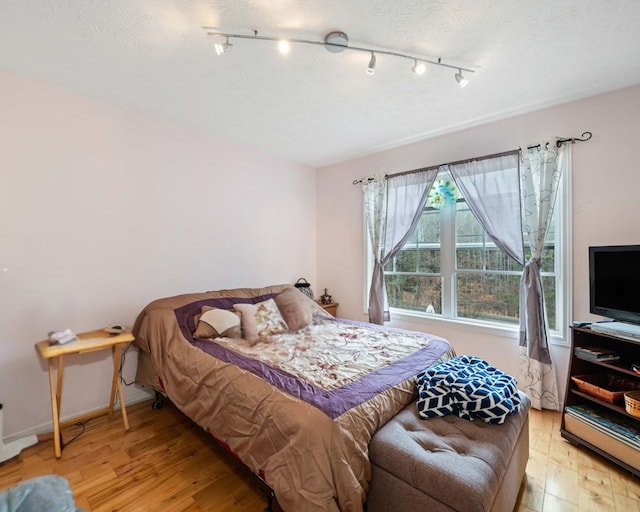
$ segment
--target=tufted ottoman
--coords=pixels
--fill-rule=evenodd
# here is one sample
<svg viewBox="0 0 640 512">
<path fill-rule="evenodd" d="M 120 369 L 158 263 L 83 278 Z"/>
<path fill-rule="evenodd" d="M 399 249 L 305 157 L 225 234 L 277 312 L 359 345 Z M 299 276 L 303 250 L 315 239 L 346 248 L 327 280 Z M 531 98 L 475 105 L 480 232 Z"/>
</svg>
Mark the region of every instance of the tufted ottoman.
<svg viewBox="0 0 640 512">
<path fill-rule="evenodd" d="M 531 400 L 521 392 L 522 410 L 508 418 L 502 425 L 488 424 L 480 420 L 470 421 L 453 415 L 425 420 L 419 418 L 415 402 L 410 404 L 375 434 L 370 443 L 369 454 L 372 465 L 372 475 L 367 501 L 367 512 L 395 512 L 409 510 L 475 512 L 480 511 L 511 512 L 515 506 L 529 454 L 528 414 Z"/>
</svg>

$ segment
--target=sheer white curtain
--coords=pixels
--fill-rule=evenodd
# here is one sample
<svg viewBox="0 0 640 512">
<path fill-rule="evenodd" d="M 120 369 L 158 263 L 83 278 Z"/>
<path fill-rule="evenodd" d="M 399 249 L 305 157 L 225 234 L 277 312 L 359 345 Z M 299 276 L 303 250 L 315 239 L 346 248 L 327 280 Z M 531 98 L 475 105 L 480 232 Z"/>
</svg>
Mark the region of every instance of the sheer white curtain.
<svg viewBox="0 0 640 512">
<path fill-rule="evenodd" d="M 384 267 L 402 248 L 420 220 L 430 189 L 438 173 L 438 168 L 427 168 L 396 175 L 388 176 L 386 186 L 386 210 L 385 219 L 380 225 L 384 225 L 382 249 L 372 245 L 374 249 L 374 266 L 369 297 L 369 322 L 377 324 L 382 324 L 389 319 L 388 302 L 384 277 Z M 382 240 L 378 239 L 379 245 Z"/>
<path fill-rule="evenodd" d="M 521 265 L 525 263 L 521 217 L 520 186 L 518 159 L 518 151 L 506 154 L 449 165 L 449 170 L 472 212 L 496 246 Z"/>
<path fill-rule="evenodd" d="M 541 143 L 529 150 L 526 146 L 521 148 L 521 189 L 524 212 L 523 226 L 532 251 L 532 258 L 525 264 L 520 289 L 520 378 L 519 387 L 529 395 L 535 408 L 559 410 L 560 402 L 558 395 L 557 382 L 549 348 L 548 322 L 546 317 L 542 282 L 540 271 L 545 238 L 552 216 L 561 176 L 566 170 L 570 160 L 570 148 L 567 144 L 557 147 L 556 140 Z"/>
<path fill-rule="evenodd" d="M 369 299 L 369 316 L 371 322 L 371 314 L 372 308 L 376 311 L 384 309 L 384 297 L 372 294 L 373 286 L 373 281 L 379 273 L 379 269 L 383 268 L 380 261 L 382 250 L 384 231 L 384 227 L 386 219 L 386 178 L 383 176 L 377 176 L 371 179 L 363 181 L 363 196 L 365 217 L 374 264 L 373 274 Z M 376 322 L 380 324 L 383 322 Z"/>
</svg>

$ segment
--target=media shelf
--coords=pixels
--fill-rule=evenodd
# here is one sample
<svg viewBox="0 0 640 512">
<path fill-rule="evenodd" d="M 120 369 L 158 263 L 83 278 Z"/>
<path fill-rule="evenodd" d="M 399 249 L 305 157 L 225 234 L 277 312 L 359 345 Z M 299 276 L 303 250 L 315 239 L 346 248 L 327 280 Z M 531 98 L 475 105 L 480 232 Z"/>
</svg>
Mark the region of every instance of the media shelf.
<svg viewBox="0 0 640 512">
<path fill-rule="evenodd" d="M 613 403 L 604 398 L 578 388 L 572 377 L 589 375 L 608 374 L 615 380 L 622 382 L 633 389 L 640 389 L 640 376 L 632 370 L 632 365 L 640 365 L 640 345 L 637 341 L 599 332 L 593 331 L 587 327 L 572 327 L 570 364 L 565 395 L 565 402 L 561 425 L 561 436 L 574 444 L 582 445 L 598 453 L 629 471 L 636 476 L 640 476 L 640 419 L 628 414 L 625 409 L 624 400 Z M 613 350 L 619 354 L 620 359 L 612 361 L 596 361 L 576 354 L 576 347 L 593 349 L 602 348 Z"/>
<path fill-rule="evenodd" d="M 620 414 L 626 415 L 633 419 L 633 417 L 627 414 L 624 407 L 606 402 L 581 391 L 573 389 L 572 388 L 571 392 L 578 396 L 586 399 L 590 401 L 599 406 L 607 408 Z"/>
</svg>

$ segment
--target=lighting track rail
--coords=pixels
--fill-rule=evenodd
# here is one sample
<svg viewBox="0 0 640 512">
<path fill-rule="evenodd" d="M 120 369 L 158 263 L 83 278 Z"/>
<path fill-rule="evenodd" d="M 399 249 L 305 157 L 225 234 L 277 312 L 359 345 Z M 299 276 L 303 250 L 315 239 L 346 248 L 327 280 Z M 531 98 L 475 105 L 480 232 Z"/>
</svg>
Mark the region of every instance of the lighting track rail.
<svg viewBox="0 0 640 512">
<path fill-rule="evenodd" d="M 425 72 L 427 64 L 456 70 L 455 79 L 460 87 L 467 85 L 469 80 L 461 72 L 475 73 L 475 70 L 461 66 L 442 62 L 442 58 L 434 59 L 421 56 L 411 55 L 388 49 L 377 49 L 360 46 L 349 46 L 347 33 L 337 31 L 328 33 L 322 41 L 285 37 L 266 36 L 260 35 L 255 29 L 253 34 L 243 34 L 221 31 L 213 27 L 202 27 L 207 36 L 219 39 L 214 46 L 217 54 L 222 55 L 232 49 L 233 45 L 230 41 L 234 39 L 278 42 L 280 51 L 284 54 L 288 52 L 291 44 L 300 44 L 322 46 L 332 53 L 339 53 L 347 50 L 366 53 L 370 53 L 370 59 L 366 70 L 367 74 L 374 74 L 376 66 L 376 55 L 384 55 L 412 61 L 413 65 L 411 69 L 415 75 L 421 75 Z"/>
</svg>

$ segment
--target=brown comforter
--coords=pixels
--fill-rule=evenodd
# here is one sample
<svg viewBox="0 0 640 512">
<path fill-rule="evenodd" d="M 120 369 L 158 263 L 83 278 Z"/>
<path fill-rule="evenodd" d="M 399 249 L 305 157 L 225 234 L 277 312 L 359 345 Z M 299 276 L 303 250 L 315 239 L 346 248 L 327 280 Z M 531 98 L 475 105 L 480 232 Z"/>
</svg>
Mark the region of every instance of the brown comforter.
<svg viewBox="0 0 640 512">
<path fill-rule="evenodd" d="M 273 489 L 282 508 L 288 512 L 362 511 L 370 475 L 368 445 L 372 434 L 415 397 L 415 375 L 426 366 L 451 356 L 453 352 L 446 340 L 426 334 L 384 329 L 366 324 L 324 318 L 320 309 L 313 323 L 297 332 L 277 335 L 253 346 L 243 340 L 221 338 L 216 340 L 193 339 L 195 316 L 203 305 L 227 308 L 238 302 L 257 303 L 287 289 L 289 284 L 256 289 L 239 289 L 183 295 L 157 300 L 148 305 L 138 317 L 134 329 L 139 355 L 136 382 L 163 392 L 189 417 L 224 443 Z"/>
</svg>

